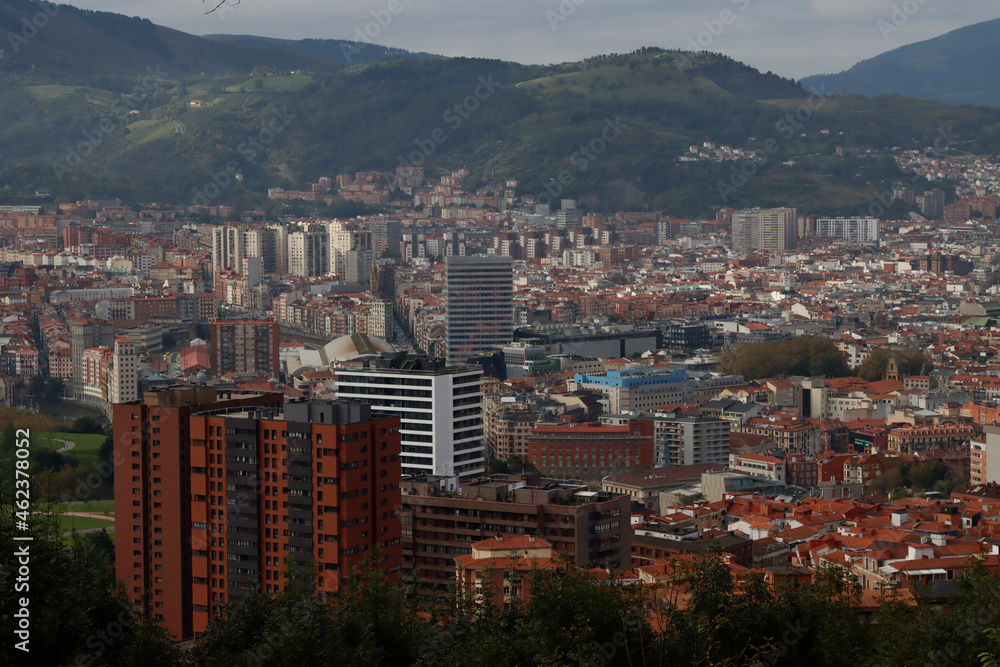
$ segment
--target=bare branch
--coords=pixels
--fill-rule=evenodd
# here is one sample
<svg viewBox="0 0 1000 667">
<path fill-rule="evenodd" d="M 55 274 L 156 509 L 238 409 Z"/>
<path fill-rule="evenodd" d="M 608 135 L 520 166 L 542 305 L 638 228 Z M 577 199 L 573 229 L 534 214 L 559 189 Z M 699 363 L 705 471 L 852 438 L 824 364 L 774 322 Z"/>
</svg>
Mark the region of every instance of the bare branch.
<svg viewBox="0 0 1000 667">
<path fill-rule="evenodd" d="M 219 0 L 210 10 L 205 12 L 205 14 L 209 14 L 215 12 L 220 7 L 228 2 L 228 0 Z M 236 5 L 240 4 L 241 0 L 236 0 L 232 4 Z M 202 0 L 203 4 L 206 0 Z"/>
</svg>

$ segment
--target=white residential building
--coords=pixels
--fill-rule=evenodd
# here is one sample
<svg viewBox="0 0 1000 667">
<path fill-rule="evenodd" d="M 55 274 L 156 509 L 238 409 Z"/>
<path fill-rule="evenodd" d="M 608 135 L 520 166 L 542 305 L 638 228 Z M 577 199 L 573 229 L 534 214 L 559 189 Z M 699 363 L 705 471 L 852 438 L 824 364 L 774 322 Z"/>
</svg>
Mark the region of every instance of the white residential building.
<svg viewBox="0 0 1000 667">
<path fill-rule="evenodd" d="M 371 404 L 375 411 L 397 415 L 401 418 L 402 470 L 403 475 L 427 474 L 473 478 L 485 473 L 485 442 L 483 412 L 483 370 L 479 367 L 446 365 L 443 361 L 412 357 L 392 359 L 384 358 L 365 362 L 366 368 L 337 368 L 337 397 L 341 399 L 356 399 Z"/>
</svg>

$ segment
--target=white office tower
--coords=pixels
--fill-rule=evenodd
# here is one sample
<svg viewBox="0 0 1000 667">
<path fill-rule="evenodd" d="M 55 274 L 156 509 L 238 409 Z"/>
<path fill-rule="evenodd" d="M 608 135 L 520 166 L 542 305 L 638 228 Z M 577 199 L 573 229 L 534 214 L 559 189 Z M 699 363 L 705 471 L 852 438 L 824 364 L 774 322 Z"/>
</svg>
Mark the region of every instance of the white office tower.
<svg viewBox="0 0 1000 667">
<path fill-rule="evenodd" d="M 137 344 L 132 340 L 126 337 L 115 339 L 111 375 L 111 381 L 109 402 L 113 404 L 123 403 L 138 400 L 139 396 L 138 359 Z"/>
<path fill-rule="evenodd" d="M 513 341 L 513 276 L 512 259 L 505 256 L 480 255 L 476 256 L 451 256 L 446 259 L 445 297 L 446 301 L 446 356 L 449 364 L 463 363 L 484 353 L 491 353 Z"/>
<path fill-rule="evenodd" d="M 337 368 L 337 398 L 356 399 L 371 404 L 375 411 L 398 415 L 400 420 L 402 474 L 407 475 L 428 474 L 474 478 L 485 473 L 485 442 L 483 416 L 483 370 L 479 367 L 446 365 L 442 360 L 409 357 L 383 358 L 364 361 L 365 368 Z"/>
<path fill-rule="evenodd" d="M 342 283 L 368 285 L 374 254 L 371 232 L 360 228 L 354 223 L 335 221 L 329 223 L 329 262 L 330 270 L 337 275 Z"/>
</svg>

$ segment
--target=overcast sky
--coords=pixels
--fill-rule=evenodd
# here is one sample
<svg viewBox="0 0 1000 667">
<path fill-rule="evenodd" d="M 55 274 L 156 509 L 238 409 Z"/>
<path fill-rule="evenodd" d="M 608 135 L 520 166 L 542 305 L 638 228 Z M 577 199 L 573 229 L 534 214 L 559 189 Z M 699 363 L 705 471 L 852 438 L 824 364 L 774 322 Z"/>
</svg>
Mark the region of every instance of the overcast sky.
<svg viewBox="0 0 1000 667">
<path fill-rule="evenodd" d="M 531 63 L 557 63 L 609 52 L 626 52 L 642 46 L 688 48 L 693 43 L 704 49 L 721 52 L 761 70 L 795 78 L 847 69 L 858 61 L 909 43 L 924 40 L 963 26 L 1000 17 L 1000 5 L 980 0 L 335 0 L 231 0 L 215 14 L 203 15 L 206 6 L 218 0 L 76 0 L 72 5 L 145 17 L 156 23 L 195 34 L 248 34 L 286 38 L 354 38 L 367 28 L 369 42 L 451 56 L 477 56 Z M 385 26 L 375 23 L 379 13 Z"/>
</svg>

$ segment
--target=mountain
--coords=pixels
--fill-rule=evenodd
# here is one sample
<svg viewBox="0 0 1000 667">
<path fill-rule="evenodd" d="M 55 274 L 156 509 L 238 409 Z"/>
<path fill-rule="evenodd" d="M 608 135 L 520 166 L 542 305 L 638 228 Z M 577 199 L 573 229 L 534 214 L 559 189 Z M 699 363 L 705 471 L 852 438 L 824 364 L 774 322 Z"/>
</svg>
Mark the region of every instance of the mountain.
<svg viewBox="0 0 1000 667">
<path fill-rule="evenodd" d="M 228 44 L 195 36 L 154 24 L 148 20 L 107 12 L 84 10 L 68 5 L 53 5 L 25 0 L 2 0 L 0 4 L 0 33 L 5 35 L 0 72 L 24 72 L 34 67 L 61 73 L 68 76 L 98 72 L 117 72 L 135 75 L 144 72 L 147 66 L 177 77 L 205 74 L 212 76 L 231 74 L 247 74 L 257 67 L 281 70 L 313 70 L 339 67 L 338 62 L 297 50 L 286 50 L 273 45 L 252 45 Z"/>
<path fill-rule="evenodd" d="M 1000 18 L 958 29 L 936 38 L 904 46 L 863 61 L 841 73 L 810 76 L 800 81 L 804 86 L 825 85 L 828 90 L 872 96 L 887 94 L 896 94 L 957 104 L 1000 106 L 1000 69 L 994 65 L 1000 58 L 1000 41 L 996 38 L 1000 27 Z M 887 24 L 886 30 L 894 26 Z"/>
<path fill-rule="evenodd" d="M 268 188 L 300 189 L 320 177 L 365 170 L 392 171 L 401 164 L 421 163 L 431 177 L 468 167 L 468 188 L 498 191 L 507 179 L 518 179 L 518 195 L 575 198 L 591 210 L 664 210 L 679 217 L 710 214 L 721 206 L 796 206 L 808 213 L 853 213 L 902 176 L 892 158 L 877 151 L 890 146 L 931 147 L 944 127 L 964 151 L 990 153 L 1000 150 L 1000 112 L 896 96 L 812 95 L 795 83 L 719 55 L 648 48 L 556 65 L 535 66 L 484 59 L 392 58 L 343 66 L 325 57 L 341 43 L 331 40 L 292 42 L 256 38 L 204 39 L 123 16 L 59 6 L 56 14 L 3 55 L 0 70 L 0 202 L 30 200 L 36 190 L 47 190 L 54 198 L 121 197 L 129 201 L 193 201 L 208 190 L 213 201 L 247 209 L 287 206 L 267 201 Z M 690 148 L 708 142 L 757 153 L 757 161 L 690 161 Z M 38 5 L 22 0 L 0 0 L 0 24 L 13 32 Z M 873 148 L 876 158 L 838 157 L 836 147 Z"/>
<path fill-rule="evenodd" d="M 412 52 L 397 48 L 384 46 L 366 42 L 334 39 L 311 39 L 291 40 L 245 35 L 210 34 L 202 36 L 207 40 L 252 47 L 271 47 L 306 54 L 344 65 L 350 65 L 392 58 L 405 59 L 443 59 L 443 56 L 421 52 Z"/>
<path fill-rule="evenodd" d="M 791 205 L 808 212 L 853 213 L 901 175 L 891 157 L 869 159 L 837 157 L 835 147 L 930 146 L 943 126 L 952 126 L 967 151 L 1000 149 L 1000 113 L 902 97 L 812 96 L 792 81 L 758 71 L 721 55 L 648 49 L 544 67 L 470 58 L 386 60 L 308 74 L 240 75 L 157 81 L 148 95 L 133 97 L 135 78 L 97 74 L 56 79 L 58 72 L 38 71 L 0 78 L 0 153 L 6 163 L 0 174 L 9 198 L 45 188 L 55 197 L 121 196 L 131 201 L 191 201 L 211 182 L 226 181 L 212 200 L 251 209 L 265 206 L 267 188 L 298 189 L 320 177 L 365 170 L 393 171 L 399 164 L 421 163 L 431 177 L 465 167 L 471 170 L 468 187 L 495 188 L 506 179 L 518 179 L 518 194 L 574 197 L 593 210 L 661 209 L 682 217 L 709 214 L 720 206 Z M 703 142 L 726 144 L 768 156 L 760 162 L 683 162 L 678 159 Z M 223 177 L 228 169 L 240 171 L 242 182 Z M 126 116 L 114 115 L 115 106 L 128 108 Z M 110 116 L 111 129 L 97 131 Z"/>
</svg>

